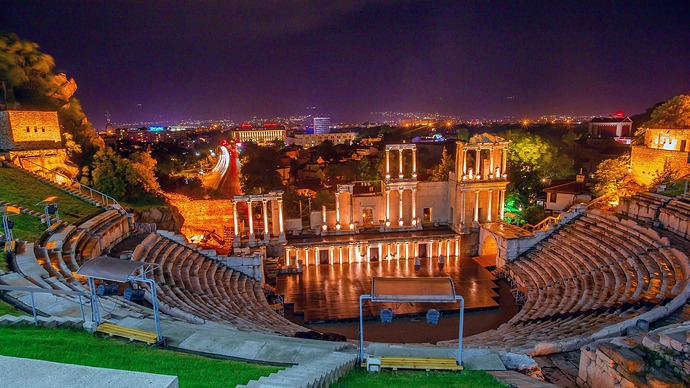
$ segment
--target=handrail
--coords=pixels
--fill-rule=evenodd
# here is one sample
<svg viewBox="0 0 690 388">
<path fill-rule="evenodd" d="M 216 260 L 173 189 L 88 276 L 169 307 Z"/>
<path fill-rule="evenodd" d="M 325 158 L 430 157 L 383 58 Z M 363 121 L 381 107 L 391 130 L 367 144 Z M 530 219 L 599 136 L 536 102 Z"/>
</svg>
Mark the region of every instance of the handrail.
<svg viewBox="0 0 690 388">
<path fill-rule="evenodd" d="M 85 317 L 83 304 L 82 300 L 82 296 L 85 296 L 86 294 L 78 291 L 56 290 L 31 287 L 1 285 L 0 286 L 0 290 L 11 291 L 29 292 L 31 296 L 32 306 L 32 311 L 35 325 L 38 326 L 38 321 L 36 309 L 35 305 L 34 292 L 45 293 L 61 295 L 78 296 L 82 318 L 82 322 L 85 322 Z"/>
<path fill-rule="evenodd" d="M 561 218 L 560 213 L 557 217 L 549 216 L 535 225 L 530 224 L 526 224 L 521 227 L 524 229 L 532 232 L 547 229 L 552 225 L 557 224 Z"/>
<path fill-rule="evenodd" d="M 69 182 L 69 187 L 76 184 L 79 191 L 79 193 L 86 196 L 86 194 L 82 192 L 82 188 L 87 189 L 89 198 L 94 199 L 94 193 L 98 196 L 100 196 L 100 202 L 107 206 L 111 206 L 124 213 L 127 214 L 126 210 L 112 197 L 77 181 L 57 171 L 51 170 L 27 159 L 21 159 L 21 163 L 28 162 L 35 166 L 36 166 L 43 170 L 47 171 L 46 175 L 48 173 L 60 176 L 68 182 Z M 53 182 L 58 183 L 54 177 L 44 176 L 48 179 L 51 179 Z"/>
</svg>

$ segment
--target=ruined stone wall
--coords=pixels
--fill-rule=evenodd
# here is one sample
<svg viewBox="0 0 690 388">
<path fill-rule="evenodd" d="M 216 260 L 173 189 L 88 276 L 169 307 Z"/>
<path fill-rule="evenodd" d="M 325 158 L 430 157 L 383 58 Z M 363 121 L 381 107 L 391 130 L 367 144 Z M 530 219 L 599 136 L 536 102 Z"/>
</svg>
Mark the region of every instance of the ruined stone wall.
<svg viewBox="0 0 690 388">
<path fill-rule="evenodd" d="M 23 150 L 49 148 L 60 148 L 61 144 L 60 129 L 57 112 L 51 111 L 0 111 L 0 148 L 11 150 Z"/>
<path fill-rule="evenodd" d="M 643 146 L 632 146 L 631 164 L 633 179 L 640 184 L 647 185 L 651 184 L 654 179 L 664 168 L 667 160 L 672 169 L 677 170 L 680 175 L 685 175 L 690 174 L 690 164 L 688 164 L 688 157 L 690 153 L 681 151 L 647 148 Z"/>
<path fill-rule="evenodd" d="M 184 225 L 181 230 L 184 235 L 189 238 L 199 230 L 208 231 L 215 230 L 219 235 L 223 236 L 223 227 L 233 227 L 232 213 L 232 201 L 228 199 L 210 200 L 193 200 L 183 195 L 175 194 L 168 194 L 166 195 L 173 206 L 176 207 L 184 218 Z"/>
</svg>

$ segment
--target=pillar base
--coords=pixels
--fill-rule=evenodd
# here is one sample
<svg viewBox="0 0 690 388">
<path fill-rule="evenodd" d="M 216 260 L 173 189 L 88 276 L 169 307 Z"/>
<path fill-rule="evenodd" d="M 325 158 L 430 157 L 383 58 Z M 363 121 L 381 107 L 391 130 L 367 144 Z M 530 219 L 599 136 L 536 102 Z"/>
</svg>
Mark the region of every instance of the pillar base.
<svg viewBox="0 0 690 388">
<path fill-rule="evenodd" d="M 249 246 L 254 247 L 257 245 L 256 239 L 254 235 L 252 234 L 251 234 L 248 236 L 249 240 Z"/>
<path fill-rule="evenodd" d="M 284 232 L 282 233 L 280 233 L 278 239 L 279 242 L 286 242 L 287 240 L 286 241 L 286 236 Z"/>
<path fill-rule="evenodd" d="M 266 244 L 267 243 L 270 241 L 270 234 L 265 234 L 263 238 L 263 240 Z"/>
</svg>

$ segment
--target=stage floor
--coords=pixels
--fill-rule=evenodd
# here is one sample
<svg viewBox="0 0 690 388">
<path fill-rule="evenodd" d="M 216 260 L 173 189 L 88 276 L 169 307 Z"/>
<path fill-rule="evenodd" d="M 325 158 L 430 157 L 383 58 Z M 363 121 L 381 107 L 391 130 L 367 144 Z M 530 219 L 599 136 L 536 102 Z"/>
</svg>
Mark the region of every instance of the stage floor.
<svg viewBox="0 0 690 388">
<path fill-rule="evenodd" d="M 439 266 L 438 259 L 421 259 L 421 266 L 415 269 L 414 260 L 395 260 L 379 262 L 326 265 L 304 267 L 303 274 L 285 274 L 278 277 L 276 287 L 278 294 L 284 295 L 286 304 L 293 304 L 295 314 L 303 314 L 304 322 L 323 322 L 355 319 L 359 317 L 359 295 L 371 293 L 371 278 L 375 276 L 414 277 L 450 276 L 453 280 L 457 294 L 464 297 L 466 310 L 484 309 L 498 307 L 498 297 L 496 279 L 491 273 L 469 257 L 447 258 L 443 268 Z M 381 307 L 391 307 L 397 315 L 403 314 L 424 313 L 429 308 L 437 308 L 445 311 L 458 310 L 460 304 L 388 304 L 384 305 L 367 303 L 364 310 L 365 317 L 377 316 Z"/>
</svg>

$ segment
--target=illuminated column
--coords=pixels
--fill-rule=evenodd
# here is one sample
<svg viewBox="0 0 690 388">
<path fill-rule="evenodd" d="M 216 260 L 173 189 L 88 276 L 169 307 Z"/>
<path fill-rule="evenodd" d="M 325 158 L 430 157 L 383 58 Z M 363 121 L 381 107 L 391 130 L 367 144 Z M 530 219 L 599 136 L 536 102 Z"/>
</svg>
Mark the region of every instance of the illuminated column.
<svg viewBox="0 0 690 388">
<path fill-rule="evenodd" d="M 480 177 L 477 179 L 481 179 L 481 169 L 480 164 L 481 166 L 481 159 L 480 161 L 481 155 L 481 151 L 479 148 L 476 150 L 475 169 L 475 174 Z"/>
<path fill-rule="evenodd" d="M 402 188 L 398 190 L 399 194 L 399 226 L 403 226 L 404 221 L 403 220 L 403 190 Z"/>
<path fill-rule="evenodd" d="M 428 258 L 432 258 L 434 256 L 433 251 L 433 240 L 429 240 L 429 244 L 428 253 L 429 254 Z"/>
<path fill-rule="evenodd" d="M 383 252 L 382 245 L 380 242 L 378 245 L 378 259 L 379 261 L 383 261 Z"/>
<path fill-rule="evenodd" d="M 463 149 L 462 156 L 462 161 L 463 175 L 467 175 L 467 149 Z"/>
<path fill-rule="evenodd" d="M 413 148 L 412 151 L 412 163 L 413 161 L 412 168 L 412 178 L 416 179 L 417 175 L 416 162 L 416 148 Z"/>
<path fill-rule="evenodd" d="M 315 257 L 314 262 L 315 262 L 315 266 L 319 266 L 320 264 L 320 257 L 319 248 L 317 247 L 314 248 Z"/>
<path fill-rule="evenodd" d="M 264 238 L 267 242 L 270 238 L 270 232 L 268 226 L 268 216 L 267 205 L 267 201 L 266 199 L 262 199 L 262 212 L 264 227 Z"/>
<path fill-rule="evenodd" d="M 335 247 L 331 246 L 328 248 L 329 260 L 329 264 L 332 265 L 334 264 L 334 248 Z"/>
<path fill-rule="evenodd" d="M 340 194 L 337 190 L 335 194 L 336 215 L 336 229 L 339 230 L 340 228 L 340 213 L 339 196 Z"/>
<path fill-rule="evenodd" d="M 474 215 L 474 220 L 475 222 L 479 222 L 479 190 L 475 190 L 475 196 Z"/>
<path fill-rule="evenodd" d="M 303 265 L 308 266 L 309 264 L 309 248 L 305 248 L 305 264 Z"/>
<path fill-rule="evenodd" d="M 237 205 L 237 201 L 233 200 L 232 203 L 233 208 L 234 240 L 234 244 L 239 244 L 240 240 L 240 234 L 238 228 L 238 218 Z"/>
<path fill-rule="evenodd" d="M 488 193 L 488 204 L 487 221 L 491 222 L 492 220 L 492 203 L 493 191 L 491 188 Z"/>
<path fill-rule="evenodd" d="M 341 245 L 338 249 L 339 251 L 339 263 L 342 264 L 343 262 L 343 253 L 342 251 L 343 249 Z"/>
<path fill-rule="evenodd" d="M 500 219 L 502 220 L 504 219 L 505 205 L 505 190 L 501 190 L 499 193 L 499 198 L 500 204 L 499 202 L 500 210 Z"/>
<path fill-rule="evenodd" d="M 290 266 L 290 250 L 289 248 L 285 248 L 285 264 L 286 266 Z"/>
<path fill-rule="evenodd" d="M 279 237 L 279 241 L 285 241 L 284 223 L 283 218 L 283 203 L 282 198 L 278 198 L 279 216 L 279 233 L 280 233 Z"/>
<path fill-rule="evenodd" d="M 248 206 L 249 222 L 249 243 L 251 244 L 255 243 L 254 229 L 253 226 L 253 214 L 252 203 L 251 199 L 247 201 Z"/>
<path fill-rule="evenodd" d="M 465 200 L 466 195 L 465 191 L 461 191 L 461 212 L 460 223 L 459 223 L 461 226 L 465 224 L 466 220 L 465 222 L 466 211 Z"/>
<path fill-rule="evenodd" d="M 400 242 L 396 242 L 396 257 L 399 261 L 401 257 L 400 254 Z"/>
<path fill-rule="evenodd" d="M 403 149 L 401 148 L 397 151 L 399 151 L 399 178 L 402 179 L 403 177 Z"/>
<path fill-rule="evenodd" d="M 390 227 L 390 190 L 388 186 L 387 186 L 385 190 L 385 196 L 386 216 L 386 227 Z"/>
<path fill-rule="evenodd" d="M 508 148 L 506 147 L 505 146 L 502 150 L 502 161 L 501 159 L 502 165 L 501 174 L 506 174 L 507 164 L 507 158 Z"/>
<path fill-rule="evenodd" d="M 354 206 L 353 195 L 353 191 L 351 191 L 349 192 L 350 202 L 350 228 L 354 233 L 354 226 L 353 228 L 354 222 L 354 218 L 353 220 L 354 212 Z"/>
<path fill-rule="evenodd" d="M 489 149 L 490 162 L 489 177 L 491 179 L 494 172 L 494 149 Z"/>
<path fill-rule="evenodd" d="M 388 149 L 385 150 L 386 160 L 386 175 L 385 177 L 387 180 L 390 179 L 390 150 Z"/>
<path fill-rule="evenodd" d="M 412 188 L 411 199 L 411 215 L 412 221 L 411 221 L 413 226 L 417 224 L 416 213 L 416 191 L 417 191 L 416 187 Z"/>
</svg>

